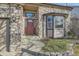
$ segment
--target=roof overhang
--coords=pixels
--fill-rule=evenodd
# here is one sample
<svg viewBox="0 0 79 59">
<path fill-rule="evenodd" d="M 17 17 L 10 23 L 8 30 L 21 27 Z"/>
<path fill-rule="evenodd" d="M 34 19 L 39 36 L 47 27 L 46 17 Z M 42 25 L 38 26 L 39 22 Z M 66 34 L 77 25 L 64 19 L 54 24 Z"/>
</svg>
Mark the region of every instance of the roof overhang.
<svg viewBox="0 0 79 59">
<path fill-rule="evenodd" d="M 55 8 L 64 9 L 68 10 L 72 10 L 73 8 L 69 6 L 64 6 L 58 5 L 51 3 L 53 4 L 47 3 L 41 3 L 41 5 L 42 5 Z"/>
<path fill-rule="evenodd" d="M 69 14 L 61 13 L 56 13 L 53 12 L 49 13 L 43 14 L 43 16 L 48 16 L 49 15 L 56 16 L 60 16 L 67 17 L 68 15 Z"/>
<path fill-rule="evenodd" d="M 68 10 L 72 10 L 73 8 L 69 6 L 64 6 L 58 5 L 51 3 L 53 4 L 47 3 L 23 3 L 25 4 L 21 3 L 19 4 L 22 5 L 28 5 L 39 6 L 43 6 L 53 8 L 61 9 Z"/>
<path fill-rule="evenodd" d="M 29 10 L 33 11 L 37 11 L 38 10 L 38 6 L 30 4 L 25 4 L 24 6 L 23 4 L 23 9 L 24 11 L 28 10 L 29 12 Z"/>
</svg>

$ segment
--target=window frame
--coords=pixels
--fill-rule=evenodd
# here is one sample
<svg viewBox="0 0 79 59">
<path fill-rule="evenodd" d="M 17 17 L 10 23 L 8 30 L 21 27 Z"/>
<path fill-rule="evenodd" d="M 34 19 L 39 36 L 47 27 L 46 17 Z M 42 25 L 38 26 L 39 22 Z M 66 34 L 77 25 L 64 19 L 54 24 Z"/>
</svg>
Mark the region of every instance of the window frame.
<svg viewBox="0 0 79 59">
<path fill-rule="evenodd" d="M 64 27 L 64 18 L 63 21 L 62 27 L 56 27 L 56 21 L 55 23 L 56 20 L 54 18 L 54 28 L 59 29 L 63 29 Z M 55 16 L 57 20 L 57 17 L 64 17 L 62 16 Z"/>
<path fill-rule="evenodd" d="M 62 24 L 63 26 L 58 28 L 54 25 L 56 24 L 55 21 L 55 17 L 59 17 L 60 16 L 56 16 L 50 15 L 46 15 L 46 36 L 48 36 L 48 31 L 51 30 L 52 30 L 52 37 L 48 37 L 50 38 L 54 38 L 54 32 L 55 28 L 56 30 L 60 29 L 58 30 L 64 29 L 64 22 L 64 18 L 65 17 L 61 16 L 60 17 L 64 17 L 61 19 L 63 19 L 63 23 Z M 47 17 L 50 17 L 48 16 L 52 16 L 52 24 L 53 22 L 52 27 L 53 25 L 52 29 L 48 29 L 47 26 Z M 58 19 L 57 18 L 57 20 L 58 20 Z"/>
</svg>

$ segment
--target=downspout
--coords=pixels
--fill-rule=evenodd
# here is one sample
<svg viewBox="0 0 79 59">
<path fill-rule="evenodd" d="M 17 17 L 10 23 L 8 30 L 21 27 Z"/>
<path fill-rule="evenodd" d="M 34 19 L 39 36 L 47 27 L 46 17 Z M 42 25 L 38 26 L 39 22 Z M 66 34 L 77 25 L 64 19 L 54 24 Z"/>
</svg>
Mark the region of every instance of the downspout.
<svg viewBox="0 0 79 59">
<path fill-rule="evenodd" d="M 8 3 L 9 7 L 9 15 L 8 13 L 9 18 L 7 20 L 6 25 L 7 23 L 6 28 L 6 51 L 9 52 L 10 52 L 10 24 L 11 20 L 10 22 L 11 18 L 10 15 L 11 17 L 10 7 L 12 6 L 9 4 Z"/>
</svg>

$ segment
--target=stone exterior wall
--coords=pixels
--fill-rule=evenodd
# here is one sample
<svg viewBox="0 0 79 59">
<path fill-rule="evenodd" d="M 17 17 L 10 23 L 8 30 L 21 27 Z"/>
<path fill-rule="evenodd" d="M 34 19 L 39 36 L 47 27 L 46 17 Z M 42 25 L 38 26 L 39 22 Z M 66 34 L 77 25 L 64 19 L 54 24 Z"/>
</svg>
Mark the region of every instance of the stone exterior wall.
<svg viewBox="0 0 79 59">
<path fill-rule="evenodd" d="M 2 35 L 2 38 L 0 37 L 0 53 L 2 50 L 5 50 L 6 45 L 5 44 L 7 43 L 5 42 L 6 41 L 6 31 L 5 30 L 6 30 L 6 19 L 5 19 L 5 22 L 4 19 L 0 19 L 0 36 Z M 9 11 L 8 8 L 9 8 L 8 4 L 0 4 L 0 18 L 6 18 L 6 17 L 10 17 L 8 15 L 9 14 Z M 5 26 L 4 28 L 1 27 Z M 2 29 L 1 29 L 2 28 Z M 5 29 L 4 29 L 5 28 Z"/>
<path fill-rule="evenodd" d="M 6 34 L 6 19 L 0 19 L 0 49 L 1 51 L 3 47 L 4 49 L 6 42 L 5 43 Z"/>
<path fill-rule="evenodd" d="M 46 13 L 50 13 L 50 12 L 56 12 L 56 13 L 65 13 L 68 14 L 68 17 L 67 18 L 65 18 L 64 22 L 65 21 L 65 28 L 67 32 L 69 29 L 68 29 L 68 26 L 70 24 L 70 11 L 69 10 L 57 9 L 56 8 L 49 8 L 49 7 L 40 6 L 38 7 L 38 20 L 39 20 L 38 26 L 39 26 L 39 35 L 38 36 L 27 36 L 24 34 L 25 18 L 24 17 L 22 17 L 23 20 L 21 20 L 21 48 L 28 48 L 30 46 L 34 44 L 35 45 L 37 41 L 43 39 L 44 36 L 42 35 L 46 33 L 43 32 L 43 16 L 42 15 Z M 22 10 L 22 14 L 23 14 L 23 10 Z M 37 45 L 39 45 L 38 43 Z M 22 9 L 23 9 L 23 8 Z M 46 32 L 46 31 L 45 32 Z"/>
<path fill-rule="evenodd" d="M 39 28 L 40 28 L 39 33 L 39 34 L 42 39 L 43 34 L 42 36 L 43 32 L 43 26 L 42 28 L 43 24 L 43 16 L 42 15 L 44 14 L 53 12 L 58 13 L 64 13 L 68 14 L 68 15 L 67 19 L 66 17 L 64 21 L 65 23 L 64 27 L 65 25 L 65 31 L 69 31 L 69 28 L 68 27 L 70 23 L 70 16 L 71 12 L 69 10 L 59 9 L 46 7 L 40 6 L 39 9 L 39 25 L 40 23 Z M 44 32 L 46 32 L 45 30 Z"/>
<path fill-rule="evenodd" d="M 20 17 L 22 17 L 21 13 L 22 15 L 21 10 L 21 6 L 16 4 L 14 4 L 10 5 L 10 7 L 11 11 L 10 9 L 11 13 L 10 11 L 11 22 L 11 26 L 10 24 L 11 28 L 11 43 L 12 49 L 10 50 L 18 51 L 20 49 L 21 41 L 21 27 L 20 29 L 21 23 L 20 25 L 21 22 L 19 21 L 23 19 Z"/>
<path fill-rule="evenodd" d="M 64 13 L 69 14 L 67 18 L 64 20 L 66 21 L 65 26 L 67 32 L 68 28 L 67 28 L 70 23 L 70 11 L 68 10 L 64 10 L 52 8 L 41 6 L 39 6 L 38 11 L 38 15 L 39 25 L 38 23 L 39 29 L 39 35 L 37 36 L 25 36 L 24 32 L 25 22 L 25 18 L 23 16 L 23 7 L 21 5 L 17 4 L 0 4 L 0 17 L 6 18 L 4 17 L 10 18 L 10 26 L 11 34 L 10 32 L 11 41 L 11 45 L 10 46 L 11 52 L 14 52 L 14 50 L 17 54 L 19 50 L 20 53 L 21 49 L 21 48 L 25 48 L 30 45 L 34 44 L 38 45 L 40 44 L 36 44 L 36 41 L 42 39 L 43 37 L 43 16 L 42 15 L 46 13 L 53 12 L 60 13 Z M 5 52 L 3 48 L 2 50 L 0 51 L 1 54 L 1 51 L 2 51 L 3 54 L 7 54 L 3 52 Z"/>
<path fill-rule="evenodd" d="M 22 15 L 21 14 L 21 7 L 19 5 L 15 4 L 0 4 L 0 17 L 3 18 L 9 18 L 10 20 L 10 39 L 11 37 L 10 41 L 11 39 L 10 46 L 10 52 L 14 51 L 15 52 L 16 50 L 16 54 L 18 50 L 19 52 L 21 48 L 20 49 L 21 42 L 21 38 L 20 25 L 20 20 Z M 1 52 L 5 54 L 4 51 L 5 53 L 5 49 L 2 49 L 0 52 L 1 54 Z M 6 39 L 6 38 L 5 37 L 5 39 Z M 0 43 L 0 45 L 1 45 L 1 44 Z"/>
</svg>

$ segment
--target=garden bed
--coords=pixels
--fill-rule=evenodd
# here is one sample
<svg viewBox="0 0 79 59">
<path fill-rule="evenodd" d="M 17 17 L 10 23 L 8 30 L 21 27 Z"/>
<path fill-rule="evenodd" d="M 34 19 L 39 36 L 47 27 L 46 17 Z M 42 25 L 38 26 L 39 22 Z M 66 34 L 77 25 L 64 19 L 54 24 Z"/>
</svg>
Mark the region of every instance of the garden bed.
<svg viewBox="0 0 79 59">
<path fill-rule="evenodd" d="M 61 39 L 50 39 L 47 41 L 45 41 L 45 45 L 46 46 L 42 47 L 42 51 L 52 53 L 60 53 L 60 54 L 68 51 L 69 49 L 69 45 L 72 43 L 71 40 Z"/>
</svg>

